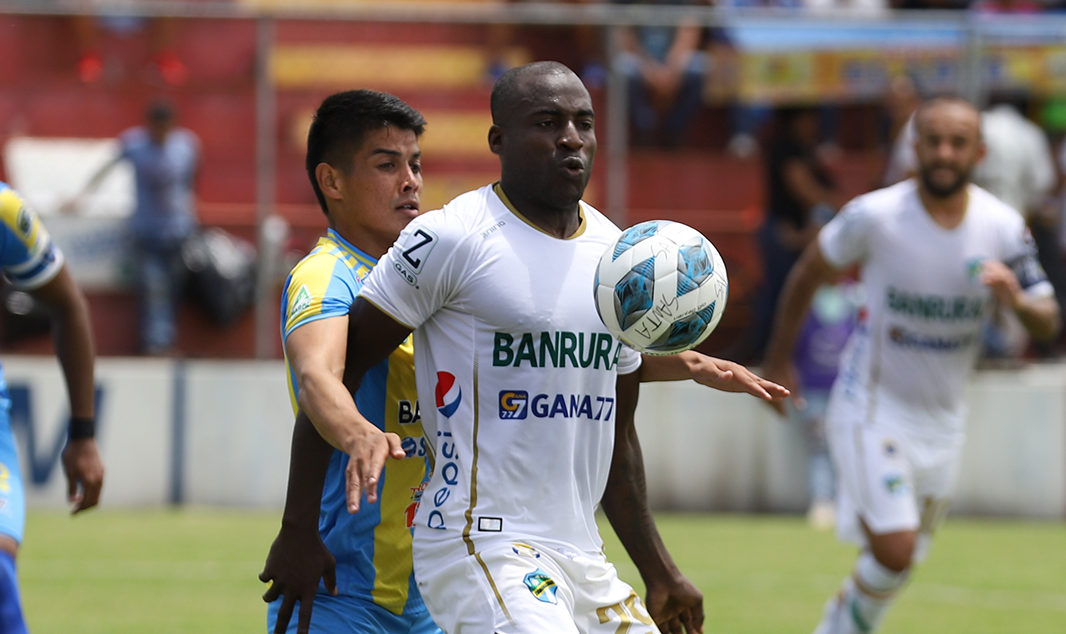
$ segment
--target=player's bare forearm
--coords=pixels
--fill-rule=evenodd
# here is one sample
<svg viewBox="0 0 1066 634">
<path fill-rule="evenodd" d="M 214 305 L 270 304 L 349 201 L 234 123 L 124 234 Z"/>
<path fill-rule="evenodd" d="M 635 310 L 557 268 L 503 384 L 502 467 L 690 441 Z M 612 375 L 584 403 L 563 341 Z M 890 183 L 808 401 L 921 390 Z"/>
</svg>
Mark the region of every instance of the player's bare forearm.
<svg viewBox="0 0 1066 634">
<path fill-rule="evenodd" d="M 53 279 L 31 293 L 50 311 L 55 351 L 64 375 L 70 402 L 72 416 L 84 419 L 91 419 L 95 416 L 94 347 L 88 305 L 83 295 L 74 282 L 66 266 L 63 266 Z"/>
<path fill-rule="evenodd" d="M 349 311 L 346 356 L 344 367 L 343 382 L 353 398 L 359 387 L 363 377 L 368 370 L 384 360 L 411 334 L 411 328 L 398 322 L 361 297 L 357 297 Z M 342 445 L 350 457 L 346 472 L 347 508 L 351 513 L 358 512 L 362 494 L 366 495 L 368 502 L 373 503 L 377 498 L 377 483 L 386 459 L 390 457 L 399 459 L 405 456 L 399 436 L 394 433 L 386 433 L 376 429 L 372 431 L 363 424 L 364 435 L 356 438 L 356 445 Z"/>
<path fill-rule="evenodd" d="M 783 386 L 794 394 L 797 399 L 801 398 L 797 391 L 798 387 L 791 359 L 796 340 L 813 297 L 819 286 L 832 278 L 835 272 L 822 255 L 816 238 L 804 251 L 796 265 L 790 271 L 776 307 L 773 325 L 766 350 L 763 369 L 766 379 Z M 770 404 L 781 416 L 785 415 L 784 403 L 778 401 Z"/>
<path fill-rule="evenodd" d="M 987 260 L 982 263 L 981 272 L 981 281 L 990 288 L 998 300 L 1013 310 L 1023 325 L 1034 338 L 1041 341 L 1053 340 L 1061 328 L 1061 318 L 1059 306 L 1053 296 L 1031 298 L 1026 294 L 1013 270 L 1001 262 L 993 260 Z"/>
<path fill-rule="evenodd" d="M 702 632 L 703 613 L 701 593 L 680 572 L 663 544 L 648 505 L 642 455 L 634 423 L 634 417 L 639 390 L 639 377 L 634 374 L 618 376 L 616 399 L 617 411 L 614 452 L 607 483 L 601 505 L 607 518 L 641 575 L 648 590 L 647 605 L 650 614 L 664 632 Z"/>
<path fill-rule="evenodd" d="M 788 390 L 782 386 L 758 376 L 742 365 L 729 361 L 712 357 L 690 350 L 676 355 L 660 356 L 644 355 L 641 367 L 641 382 L 668 381 L 691 379 L 705 386 L 723 391 L 737 393 L 747 393 L 758 398 L 769 401 L 779 400 L 789 395 Z"/>
<path fill-rule="evenodd" d="M 1061 317 L 1059 307 L 1054 297 L 1044 297 L 1035 299 L 1027 299 L 1014 310 L 1023 325 L 1034 338 L 1040 341 L 1051 341 L 1059 334 L 1061 327 Z"/>
<path fill-rule="evenodd" d="M 260 580 L 271 584 L 263 597 L 268 603 L 282 597 L 275 632 L 285 632 L 296 602 L 300 602 L 299 624 L 298 631 L 308 632 L 313 602 L 320 581 L 324 580 L 327 590 L 336 594 L 335 571 L 335 559 L 322 542 L 318 530 L 318 521 L 325 478 L 334 449 L 317 432 L 308 417 L 300 412 L 294 426 L 290 458 L 289 478 L 281 529 L 268 554 Z"/>
</svg>

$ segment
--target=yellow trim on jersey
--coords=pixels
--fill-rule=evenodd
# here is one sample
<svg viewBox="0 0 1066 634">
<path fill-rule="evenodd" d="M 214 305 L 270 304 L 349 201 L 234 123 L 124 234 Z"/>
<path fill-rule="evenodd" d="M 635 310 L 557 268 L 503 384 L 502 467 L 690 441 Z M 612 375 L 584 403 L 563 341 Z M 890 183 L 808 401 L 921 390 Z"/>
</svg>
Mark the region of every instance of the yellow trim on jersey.
<svg viewBox="0 0 1066 634">
<path fill-rule="evenodd" d="M 532 222 L 516 209 L 504 192 L 498 180 L 493 186 L 493 190 L 508 209 L 517 217 L 525 223 L 538 231 L 554 238 L 558 239 Z M 562 240 L 571 240 L 580 236 L 584 233 L 587 226 L 584 209 L 583 202 L 579 201 L 578 215 L 579 217 L 579 224 L 577 230 L 571 235 Z"/>
<path fill-rule="evenodd" d="M 513 624 L 515 623 L 493 578 L 490 571 L 479 553 L 473 553 L 476 560 L 482 569 L 490 586 L 492 589 L 495 597 L 509 623 Z"/>
<path fill-rule="evenodd" d="M 13 232 L 27 248 L 30 252 L 39 238 L 42 225 L 20 196 L 13 189 L 9 188 L 0 192 L 0 218 Z M 24 228 L 21 226 L 23 217 L 28 226 Z"/>
<path fill-rule="evenodd" d="M 412 482 L 422 482 L 425 475 L 425 461 L 417 457 L 398 460 L 390 459 L 385 462 L 385 475 L 379 499 L 381 520 L 374 530 L 374 545 L 389 544 L 388 552 L 375 546 L 374 565 L 376 573 L 372 594 L 375 603 L 395 614 L 401 615 L 406 604 L 408 586 L 413 564 L 410 554 L 413 535 L 407 525 L 408 507 L 413 504 L 417 491 L 406 485 Z M 399 401 L 404 400 L 410 402 L 416 393 L 412 336 L 408 337 L 389 357 L 384 416 L 385 431 L 395 433 L 401 437 L 410 436 L 416 425 L 419 432 L 418 437 L 422 437 L 421 422 L 400 425 Z M 389 597 L 400 597 L 392 602 Z"/>
<path fill-rule="evenodd" d="M 478 446 L 479 418 L 479 405 L 478 358 L 475 354 L 473 365 L 473 412 L 472 455 L 470 494 L 470 503 L 465 513 L 466 523 L 462 533 L 463 540 L 467 545 L 469 555 L 476 555 L 475 547 L 470 536 L 473 523 L 473 509 L 477 503 L 477 480 L 479 451 Z"/>
</svg>

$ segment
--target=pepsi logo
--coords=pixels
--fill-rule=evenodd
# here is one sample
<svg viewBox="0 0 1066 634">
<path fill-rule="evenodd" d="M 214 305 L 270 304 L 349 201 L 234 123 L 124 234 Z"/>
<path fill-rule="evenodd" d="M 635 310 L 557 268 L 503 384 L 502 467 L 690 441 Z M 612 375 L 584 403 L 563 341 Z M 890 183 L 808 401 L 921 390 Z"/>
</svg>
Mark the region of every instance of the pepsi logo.
<svg viewBox="0 0 1066 634">
<path fill-rule="evenodd" d="M 437 383 L 435 391 L 436 405 L 439 412 L 446 417 L 453 415 L 460 405 L 462 396 L 461 389 L 456 382 L 455 376 L 450 373 L 441 371 L 437 373 Z"/>
</svg>

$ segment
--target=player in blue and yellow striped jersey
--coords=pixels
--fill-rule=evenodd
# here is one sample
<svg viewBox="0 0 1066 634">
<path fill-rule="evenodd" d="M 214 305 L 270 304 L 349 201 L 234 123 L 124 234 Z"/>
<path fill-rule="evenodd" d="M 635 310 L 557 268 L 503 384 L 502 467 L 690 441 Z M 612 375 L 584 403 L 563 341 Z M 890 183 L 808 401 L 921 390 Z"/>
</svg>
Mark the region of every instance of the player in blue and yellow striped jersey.
<svg viewBox="0 0 1066 634">
<path fill-rule="evenodd" d="M 95 440 L 94 350 L 87 303 L 65 267 L 62 253 L 53 243 L 36 215 L 9 185 L 0 182 L 0 268 L 10 283 L 28 293 L 50 310 L 56 352 L 66 381 L 71 410 L 71 417 L 67 444 L 62 454 L 62 462 L 68 482 L 68 494 L 75 514 L 98 503 L 103 480 L 103 468 Z M 14 439 L 10 425 L 10 402 L 2 372 L 0 372 L 0 632 L 7 634 L 23 634 L 27 631 L 21 610 L 14 560 L 24 533 L 25 501 Z"/>
<path fill-rule="evenodd" d="M 261 579 L 273 582 L 267 593 L 269 631 L 440 633 L 424 606 L 413 579 L 411 549 L 413 515 L 426 481 L 427 459 L 415 388 L 412 347 L 410 339 L 367 373 L 353 399 L 343 382 L 349 310 L 367 274 L 417 212 L 422 181 L 418 140 L 425 124 L 420 114 L 392 95 L 361 90 L 336 94 L 322 102 L 309 132 L 306 167 L 320 204 L 329 221 L 328 233 L 289 275 L 282 300 L 282 331 L 293 410 L 304 412 L 316 426 L 326 421 L 359 417 L 372 434 L 352 437 L 335 449 L 297 425 L 293 442 L 294 455 L 310 442 L 331 453 L 325 474 L 294 468 L 290 470 L 290 491 L 300 478 L 320 478 L 321 502 L 289 494 L 278 542 L 310 531 L 289 530 L 316 516 L 321 542 L 308 544 L 300 556 L 279 560 L 273 547 Z M 381 460 L 390 455 L 383 472 L 358 513 L 349 513 L 346 504 L 345 474 L 352 445 L 369 441 L 381 444 Z M 325 579 L 314 596 L 300 595 L 293 575 L 305 571 Z M 301 605 L 298 622 L 290 622 L 295 603 Z M 335 575 L 331 573 L 330 557 L 335 558 Z M 316 513 L 306 507 L 313 502 L 319 507 Z"/>
</svg>

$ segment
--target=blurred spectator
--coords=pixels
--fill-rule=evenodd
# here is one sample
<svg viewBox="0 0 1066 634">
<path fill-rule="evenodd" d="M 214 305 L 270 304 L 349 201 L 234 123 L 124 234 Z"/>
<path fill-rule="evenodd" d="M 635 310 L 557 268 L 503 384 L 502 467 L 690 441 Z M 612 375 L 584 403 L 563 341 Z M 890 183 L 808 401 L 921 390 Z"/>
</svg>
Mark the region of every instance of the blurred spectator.
<svg viewBox="0 0 1066 634">
<path fill-rule="evenodd" d="M 982 113 L 982 134 L 987 150 L 986 156 L 974 171 L 973 181 L 1019 212 L 1027 220 L 1037 245 L 1041 263 L 1056 290 L 1066 276 L 1055 233 L 1043 220 L 1040 212 L 1056 184 L 1056 172 L 1049 144 L 1042 129 L 1023 115 L 1028 105 L 1023 98 L 998 97 L 999 103 Z M 1028 349 L 1029 337 L 1013 312 L 997 306 L 986 333 L 984 356 L 988 358 L 1018 358 Z"/>
<path fill-rule="evenodd" d="M 141 342 L 147 354 L 172 354 L 176 340 L 176 312 L 187 271 L 182 256 L 182 246 L 196 229 L 194 186 L 200 155 L 200 141 L 193 132 L 175 125 L 176 116 L 172 104 L 158 100 L 148 106 L 145 125 L 132 128 L 119 135 L 120 153 L 90 180 L 83 195 L 94 189 L 119 161 L 129 161 L 135 170 L 136 206 L 130 220 L 130 230 L 141 313 Z"/>
<path fill-rule="evenodd" d="M 912 79 L 907 76 L 899 76 L 892 79 L 887 90 L 884 103 L 889 125 L 888 133 L 891 145 L 883 179 L 883 186 L 891 185 L 911 177 L 917 170 L 917 161 L 914 149 L 916 137 L 913 121 L 913 115 L 921 101 L 921 97 Z"/>
<path fill-rule="evenodd" d="M 814 295 L 809 313 L 801 328 L 793 354 L 803 400 L 791 402 L 788 409 L 790 421 L 800 425 L 808 441 L 808 487 L 810 502 L 807 518 L 812 527 L 821 530 L 832 528 L 835 522 L 835 478 L 825 436 L 825 418 L 830 389 L 837 376 L 843 349 L 857 322 L 859 309 L 863 301 L 861 286 L 852 280 L 843 279 L 837 283 L 822 285 Z"/>
<path fill-rule="evenodd" d="M 139 16 L 119 15 L 82 15 L 73 17 L 79 57 L 76 66 L 79 79 L 86 84 L 96 83 L 105 76 L 105 60 L 101 51 L 101 34 L 105 32 L 124 37 L 141 30 L 150 22 L 152 55 L 149 67 L 167 84 L 174 86 L 184 85 L 188 77 L 187 68 L 178 56 L 175 49 L 177 22 L 175 18 L 158 17 L 151 20 Z"/>
<path fill-rule="evenodd" d="M 607 70 L 605 62 L 603 28 L 597 25 L 550 26 L 565 44 L 560 50 L 553 51 L 550 57 L 574 68 L 585 85 L 591 90 L 602 88 L 606 84 Z M 509 69 L 528 60 L 513 60 L 509 58 L 508 47 L 514 46 L 520 38 L 518 34 L 532 27 L 509 24 L 490 24 L 487 33 L 489 54 L 488 81 L 491 85 Z M 562 4 L 591 4 L 603 2 L 605 0 L 546 0 Z M 534 0 L 503 0 L 509 3 L 520 3 Z M 546 27 L 535 27 L 542 30 Z"/>
<path fill-rule="evenodd" d="M 766 154 L 766 185 L 768 189 L 768 207 L 765 222 L 758 235 L 763 264 L 764 282 L 757 299 L 755 322 L 749 336 L 747 353 L 758 359 L 765 346 L 777 300 L 789 272 L 808 243 L 817 235 L 818 229 L 834 215 L 842 200 L 827 166 L 817 151 L 821 140 L 818 109 L 811 107 L 783 107 L 776 112 L 774 124 L 775 129 Z"/>
<path fill-rule="evenodd" d="M 630 114 L 635 130 L 635 144 L 642 145 L 661 143 L 667 146 L 675 146 L 702 104 L 704 78 L 708 70 L 707 40 L 721 40 L 725 38 L 724 32 L 719 29 L 706 30 L 693 20 L 685 20 L 678 26 L 648 26 L 626 27 L 622 30 L 622 52 L 614 64 L 628 80 Z M 617 4 L 641 4 L 683 6 L 693 6 L 701 3 L 694 0 L 613 0 Z"/>
<path fill-rule="evenodd" d="M 1043 4 L 1034 0 L 978 0 L 970 5 L 971 10 L 981 13 L 992 14 L 1034 14 L 1043 12 L 1046 8 Z"/>
<path fill-rule="evenodd" d="M 886 16 L 890 7 L 886 0 L 804 0 L 804 6 L 812 13 L 860 16 Z"/>
</svg>

